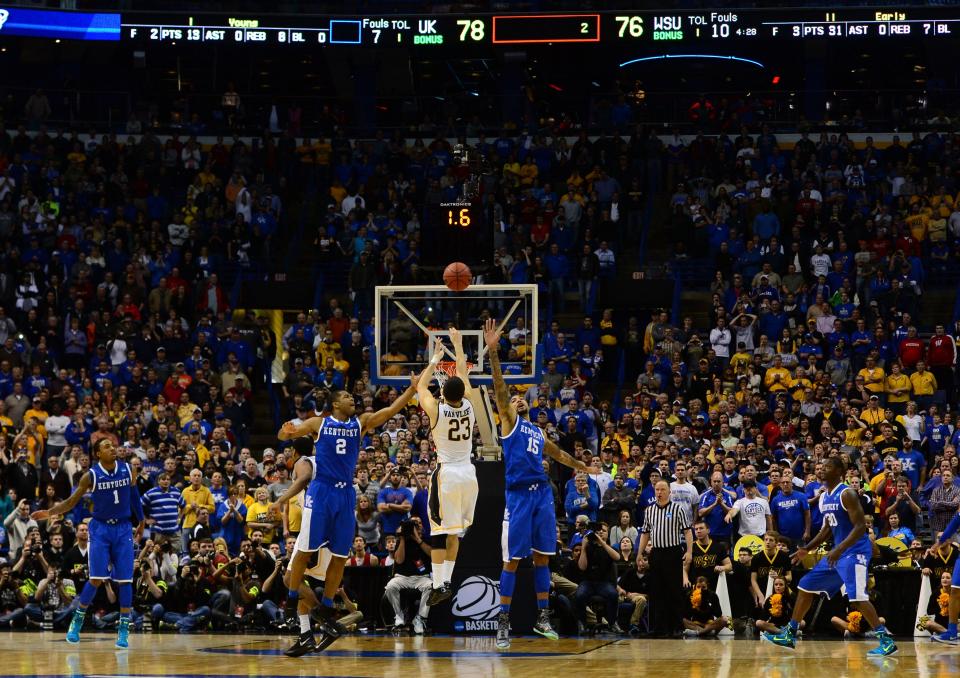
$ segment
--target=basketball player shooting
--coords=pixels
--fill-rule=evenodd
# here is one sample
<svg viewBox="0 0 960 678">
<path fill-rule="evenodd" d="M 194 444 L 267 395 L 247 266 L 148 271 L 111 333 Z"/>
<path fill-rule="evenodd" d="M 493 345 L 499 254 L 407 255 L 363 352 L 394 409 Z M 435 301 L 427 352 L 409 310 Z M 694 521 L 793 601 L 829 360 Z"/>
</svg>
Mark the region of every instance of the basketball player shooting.
<svg viewBox="0 0 960 678">
<path fill-rule="evenodd" d="M 304 572 L 314 552 L 326 546 L 332 554 L 326 573 L 325 586 L 319 612 L 323 625 L 323 637 L 318 644 L 313 637 L 309 615 L 299 614 L 300 637 L 286 652 L 287 656 L 301 656 L 310 652 L 323 650 L 347 631 L 336 619 L 333 600 L 342 581 L 344 568 L 356 529 L 355 509 L 356 501 L 353 479 L 363 437 L 396 415 L 405 407 L 416 391 L 419 377 L 412 374 L 410 386 L 388 407 L 375 412 L 356 415 L 356 404 L 352 395 L 344 390 L 329 393 L 323 409 L 330 416 L 312 417 L 298 425 L 287 421 L 278 432 L 279 440 L 289 440 L 308 435 L 314 442 L 315 452 L 312 467 L 302 464 L 306 457 L 295 466 L 298 482 L 290 487 L 269 509 L 273 512 L 303 489 L 303 476 L 309 475 L 302 512 L 301 530 L 291 563 L 287 598 L 294 600 L 298 598 Z"/>
<path fill-rule="evenodd" d="M 451 579 L 458 552 L 460 539 L 473 522 L 478 490 L 475 467 L 471 462 L 475 413 L 481 404 L 469 381 L 461 333 L 453 326 L 449 330 L 455 354 L 456 375 L 446 379 L 441 388 L 442 398 L 438 401 L 428 388 L 436 368 L 445 352 L 441 342 L 437 341 L 436 350 L 430 361 L 430 368 L 423 371 L 418 382 L 417 391 L 419 404 L 429 417 L 437 452 L 437 465 L 430 478 L 428 503 L 431 532 L 432 590 L 427 603 L 432 606 L 450 598 L 452 594 Z"/>
<path fill-rule="evenodd" d="M 799 626 L 817 594 L 824 593 L 830 598 L 843 590 L 853 608 L 862 613 L 871 628 L 875 630 L 880 645 L 866 653 L 872 657 L 888 656 L 897 652 L 897 647 L 869 598 L 867 591 L 868 566 L 872 552 L 872 545 L 867 535 L 863 510 L 855 492 L 842 482 L 846 470 L 844 462 L 838 457 L 830 457 L 823 464 L 824 481 L 826 490 L 820 497 L 819 506 L 823 519 L 822 529 L 809 543 L 799 548 L 792 556 L 793 563 L 798 563 L 811 551 L 832 537 L 834 548 L 808 573 L 799 582 L 797 599 L 790 622 L 777 633 L 764 632 L 760 635 L 763 640 L 779 646 L 794 649 Z"/>
<path fill-rule="evenodd" d="M 498 617 L 497 649 L 510 648 L 509 614 L 516 581 L 516 572 L 520 560 L 532 554 L 534 569 L 534 581 L 539 615 L 533 631 L 554 641 L 559 637 L 551 626 L 548 604 L 551 580 L 548 562 L 556 547 L 556 516 L 549 480 L 542 466 L 544 453 L 556 461 L 576 470 L 590 472 L 595 470 L 568 454 L 544 436 L 540 428 L 528 421 L 528 404 L 519 396 L 511 397 L 503 377 L 498 355 L 501 333 L 493 319 L 487 319 L 484 334 L 492 371 L 496 402 L 500 420 L 502 445 L 506 480 L 506 504 L 502 538 L 504 563 L 500 581 L 501 611 Z"/>
</svg>

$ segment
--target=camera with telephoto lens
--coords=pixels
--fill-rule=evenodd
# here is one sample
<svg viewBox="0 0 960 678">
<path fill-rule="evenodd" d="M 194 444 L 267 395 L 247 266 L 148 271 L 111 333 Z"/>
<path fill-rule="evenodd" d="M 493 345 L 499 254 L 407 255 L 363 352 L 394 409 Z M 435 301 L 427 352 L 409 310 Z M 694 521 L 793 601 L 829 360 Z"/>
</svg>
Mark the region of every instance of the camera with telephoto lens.
<svg viewBox="0 0 960 678">
<path fill-rule="evenodd" d="M 38 543 L 33 543 L 31 547 L 31 553 L 34 557 L 35 556 L 39 555 L 41 553 L 42 549 L 41 545 Z"/>
<path fill-rule="evenodd" d="M 413 536 L 416 524 L 412 519 L 408 519 L 401 522 L 400 527 L 401 536 L 408 538 Z"/>
</svg>

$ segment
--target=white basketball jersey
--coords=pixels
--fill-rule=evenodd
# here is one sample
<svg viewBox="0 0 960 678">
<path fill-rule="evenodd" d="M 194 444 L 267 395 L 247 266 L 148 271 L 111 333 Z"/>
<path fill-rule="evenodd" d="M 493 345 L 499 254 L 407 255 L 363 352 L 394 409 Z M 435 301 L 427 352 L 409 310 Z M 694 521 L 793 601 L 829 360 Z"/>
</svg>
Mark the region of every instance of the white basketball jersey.
<svg viewBox="0 0 960 678">
<path fill-rule="evenodd" d="M 438 459 L 439 463 L 469 463 L 473 449 L 473 433 L 475 422 L 475 415 L 473 407 L 469 400 L 463 399 L 459 407 L 454 407 L 442 401 L 438 402 L 438 416 L 436 425 L 433 431 L 434 441 L 437 447 Z"/>
</svg>

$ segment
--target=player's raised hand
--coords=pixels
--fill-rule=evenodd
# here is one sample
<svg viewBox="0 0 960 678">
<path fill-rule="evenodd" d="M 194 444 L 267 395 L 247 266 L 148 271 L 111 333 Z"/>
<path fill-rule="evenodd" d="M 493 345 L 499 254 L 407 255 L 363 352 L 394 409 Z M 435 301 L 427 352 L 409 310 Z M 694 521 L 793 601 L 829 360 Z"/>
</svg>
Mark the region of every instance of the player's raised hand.
<svg viewBox="0 0 960 678">
<path fill-rule="evenodd" d="M 808 555 L 808 550 L 800 546 L 790 557 L 793 564 L 800 564 L 803 559 Z"/>
<path fill-rule="evenodd" d="M 296 430 L 296 425 L 291 421 L 286 421 L 281 427 L 281 432 L 287 435 L 293 435 Z"/>
<path fill-rule="evenodd" d="M 484 338 L 487 346 L 491 349 L 498 349 L 501 336 L 501 332 L 497 327 L 496 320 L 489 318 L 485 321 L 484 328 Z"/>
<path fill-rule="evenodd" d="M 455 327 L 451 326 L 449 329 L 449 334 L 451 341 L 455 346 L 462 345 L 462 335 L 459 330 Z"/>
</svg>

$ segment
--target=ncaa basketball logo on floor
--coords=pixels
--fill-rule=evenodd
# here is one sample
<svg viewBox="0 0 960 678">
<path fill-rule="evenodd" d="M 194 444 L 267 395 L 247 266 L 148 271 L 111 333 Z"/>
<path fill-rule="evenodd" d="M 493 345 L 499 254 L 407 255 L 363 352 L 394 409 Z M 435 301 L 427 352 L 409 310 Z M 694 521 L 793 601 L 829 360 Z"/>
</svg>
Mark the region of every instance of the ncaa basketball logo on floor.
<svg viewBox="0 0 960 678">
<path fill-rule="evenodd" d="M 453 599 L 452 614 L 457 618 L 454 622 L 453 627 L 456 632 L 471 631 L 493 631 L 497 629 L 496 619 L 500 608 L 499 591 L 498 583 L 486 577 L 477 575 L 466 578 L 460 586 Z"/>
</svg>

